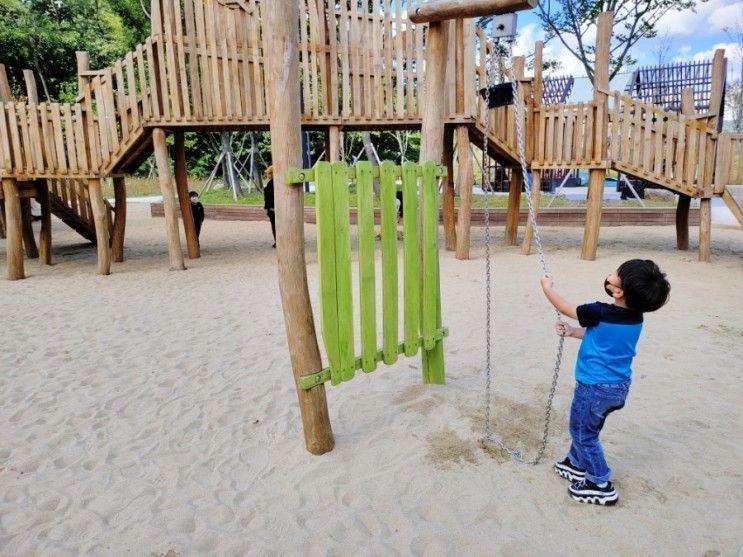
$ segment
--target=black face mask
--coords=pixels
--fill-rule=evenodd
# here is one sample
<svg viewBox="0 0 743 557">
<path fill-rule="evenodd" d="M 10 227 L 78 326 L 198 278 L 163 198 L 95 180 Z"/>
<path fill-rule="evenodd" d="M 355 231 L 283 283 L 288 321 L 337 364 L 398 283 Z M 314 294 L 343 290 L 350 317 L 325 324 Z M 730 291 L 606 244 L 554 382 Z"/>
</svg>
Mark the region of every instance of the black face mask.
<svg viewBox="0 0 743 557">
<path fill-rule="evenodd" d="M 604 282 L 604 289 L 608 296 L 613 297 L 613 293 L 612 292 L 609 288 L 610 283 L 608 279 L 607 277 Z"/>
</svg>

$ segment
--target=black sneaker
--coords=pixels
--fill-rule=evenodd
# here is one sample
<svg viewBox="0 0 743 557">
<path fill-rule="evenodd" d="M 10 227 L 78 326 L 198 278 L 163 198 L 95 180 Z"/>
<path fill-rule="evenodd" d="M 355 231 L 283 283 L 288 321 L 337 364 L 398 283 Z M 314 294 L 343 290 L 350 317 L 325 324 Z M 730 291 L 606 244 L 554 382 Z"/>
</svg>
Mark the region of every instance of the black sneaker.
<svg viewBox="0 0 743 557">
<path fill-rule="evenodd" d="M 607 482 L 605 486 L 601 487 L 586 478 L 572 483 L 568 489 L 568 492 L 571 498 L 580 502 L 608 506 L 617 504 L 618 499 L 618 494 L 611 482 Z"/>
<path fill-rule="evenodd" d="M 554 465 L 554 471 L 560 476 L 571 481 L 572 482 L 580 480 L 585 478 L 585 470 L 577 467 L 567 457 L 562 461 L 556 462 Z"/>
</svg>

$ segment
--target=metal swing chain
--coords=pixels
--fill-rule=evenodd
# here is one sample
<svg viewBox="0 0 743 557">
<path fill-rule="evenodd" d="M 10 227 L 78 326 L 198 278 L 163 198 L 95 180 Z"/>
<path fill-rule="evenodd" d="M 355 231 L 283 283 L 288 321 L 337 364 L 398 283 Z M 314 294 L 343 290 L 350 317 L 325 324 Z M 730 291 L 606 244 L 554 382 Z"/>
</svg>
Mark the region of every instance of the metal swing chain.
<svg viewBox="0 0 743 557">
<path fill-rule="evenodd" d="M 508 448 L 490 429 L 490 406 L 492 377 L 491 368 L 491 279 L 490 244 L 491 240 L 489 212 L 489 191 L 485 190 L 486 284 L 486 381 L 485 426 L 484 435 L 485 441 L 494 445 L 520 462 L 535 465 L 540 462 L 546 449 L 551 417 L 551 411 L 561 365 L 564 342 L 564 337 L 559 337 L 557 352 L 551 386 L 545 410 L 544 426 L 541 444 L 535 457 L 527 461 L 520 450 Z M 523 124 L 524 116 L 524 107 L 519 101 L 519 86 L 512 68 L 512 85 L 514 102 L 516 107 L 515 113 L 518 149 L 528 207 L 535 243 L 544 275 L 549 274 L 532 201 L 532 185 L 526 162 Z M 490 85 L 492 85 L 492 67 L 499 41 L 494 39 L 492 45 L 493 54 L 487 72 L 489 82 L 486 89 L 485 100 L 486 111 L 483 156 L 483 169 L 488 147 Z M 499 64 L 498 75 L 502 83 L 502 73 Z M 511 56 L 510 43 L 507 49 L 507 57 Z M 562 320 L 561 314 L 556 310 L 557 320 Z"/>
</svg>

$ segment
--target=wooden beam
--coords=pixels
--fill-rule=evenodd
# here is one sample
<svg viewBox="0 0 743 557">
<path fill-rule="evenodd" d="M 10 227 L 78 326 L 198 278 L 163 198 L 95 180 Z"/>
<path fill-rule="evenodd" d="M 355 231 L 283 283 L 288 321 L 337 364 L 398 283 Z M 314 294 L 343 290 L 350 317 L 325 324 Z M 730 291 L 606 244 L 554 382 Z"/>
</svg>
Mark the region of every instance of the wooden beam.
<svg viewBox="0 0 743 557">
<path fill-rule="evenodd" d="M 531 196 L 532 206 L 536 216 L 538 215 L 540 203 L 542 171 L 533 169 L 532 172 Z M 531 218 L 527 218 L 524 236 L 522 243 L 522 247 L 521 251 L 523 255 L 529 255 L 531 252 L 532 243 L 535 232 Z"/>
<path fill-rule="evenodd" d="M 52 239 L 51 206 L 49 188 L 47 181 L 43 180 L 37 180 L 37 198 L 41 208 L 41 227 L 39 237 L 39 250 L 40 264 L 47 265 L 52 265 L 51 251 Z"/>
<path fill-rule="evenodd" d="M 613 12 L 602 12 L 597 19 L 597 27 L 596 50 L 594 74 L 594 101 L 598 103 L 598 108 L 594 122 L 594 126 L 599 129 L 600 133 L 596 133 L 592 130 L 595 139 L 594 154 L 598 152 L 603 154 L 606 126 L 608 99 L 607 93 L 602 92 L 609 89 L 609 75 L 610 45 L 613 21 Z M 595 260 L 599 239 L 606 169 L 592 169 L 589 176 L 588 197 L 586 212 L 586 221 L 582 243 L 581 258 L 588 260 Z"/>
<path fill-rule="evenodd" d="M 33 218 L 31 211 L 30 197 L 25 197 L 21 196 L 20 202 L 21 206 L 23 243 L 25 248 L 26 257 L 30 259 L 37 259 L 39 255 L 32 226 Z"/>
<path fill-rule="evenodd" d="M 711 82 L 710 103 L 709 110 L 711 117 L 708 125 L 718 131 L 722 131 L 722 126 L 723 122 L 721 116 L 723 109 L 723 104 L 727 70 L 727 60 L 724 55 L 725 53 L 724 49 L 716 49 L 714 53 L 712 63 Z"/>
<path fill-rule="evenodd" d="M 451 126 L 446 126 L 445 130 L 443 160 L 443 164 L 447 167 L 447 174 L 443 179 L 443 192 L 442 213 L 445 241 L 445 249 L 453 252 L 456 248 L 456 225 L 454 171 L 453 162 L 453 142 L 454 128 Z"/>
<path fill-rule="evenodd" d="M 180 240 L 173 182 L 168 161 L 168 149 L 166 143 L 166 132 L 161 128 L 155 128 L 152 133 L 154 151 L 158 170 L 159 182 L 164 204 L 168 243 L 168 251 L 171 270 L 184 270 L 185 268 Z"/>
<path fill-rule="evenodd" d="M 512 168 L 511 173 L 509 187 L 508 205 L 505 228 L 505 245 L 517 245 L 518 225 L 520 209 L 520 203 L 522 190 L 523 174 L 521 168 Z"/>
<path fill-rule="evenodd" d="M 711 198 L 701 198 L 699 215 L 700 219 L 699 228 L 699 261 L 704 262 L 709 262 L 711 259 Z"/>
<path fill-rule="evenodd" d="M 326 146 L 327 160 L 334 162 L 339 161 L 341 156 L 341 151 L 340 128 L 337 126 L 329 126 L 329 127 L 326 133 Z"/>
<path fill-rule="evenodd" d="M 200 258 L 200 243 L 196 231 L 195 223 L 189 195 L 185 148 L 185 133 L 179 130 L 174 132 L 174 139 L 175 163 L 174 168 L 175 180 L 182 221 L 187 244 L 187 252 L 190 259 Z"/>
<path fill-rule="evenodd" d="M 97 269 L 99 274 L 104 275 L 110 274 L 111 252 L 109 242 L 109 225 L 107 212 L 102 193 L 101 179 L 90 179 L 87 184 L 96 235 L 97 259 Z"/>
<path fill-rule="evenodd" d="M 473 194 L 473 176 L 472 159 L 468 126 L 458 126 L 456 130 L 457 138 L 458 168 L 460 203 L 458 215 L 456 236 L 457 240 L 456 249 L 456 258 L 462 260 L 469 260 L 471 224 L 471 214 Z"/>
<path fill-rule="evenodd" d="M 78 95 L 82 94 L 83 89 L 88 80 L 82 76 L 82 73 L 88 71 L 90 63 L 89 60 L 89 53 L 85 51 L 76 51 L 77 74 L 78 76 L 77 82 L 78 86 Z"/>
<path fill-rule="evenodd" d="M 512 12 L 532 9 L 537 5 L 537 0 L 431 0 L 417 7 L 413 11 L 408 13 L 408 17 L 411 22 L 416 24 L 438 22 L 459 18 L 471 18 L 483 16 L 496 15 Z"/>
<path fill-rule="evenodd" d="M 20 202 L 18 191 L 17 181 L 12 178 L 3 178 L 2 182 L 5 210 L 6 232 L 6 242 L 7 276 L 8 280 L 17 280 L 25 278 L 23 249 L 22 228 L 22 220 Z"/>
<path fill-rule="evenodd" d="M 688 223 L 691 197 L 679 192 L 679 197 L 676 209 L 676 225 L 677 249 L 685 251 L 689 249 L 689 225 Z M 686 88 L 682 90 L 681 101 L 681 113 L 685 116 L 690 117 L 694 115 L 695 111 L 693 93 L 693 88 Z"/>
<path fill-rule="evenodd" d="M 321 384 L 308 390 L 300 389 L 298 381 L 300 376 L 321 371 L 322 365 L 314 324 L 313 314 L 308 289 L 304 245 L 304 195 L 302 185 L 291 185 L 286 182 L 287 170 L 302 167 L 301 111 L 300 106 L 299 57 L 299 3 L 294 0 L 273 0 L 271 8 L 265 11 L 266 29 L 270 30 L 266 38 L 266 81 L 274 173 L 274 187 L 277 229 L 278 284 L 281 296 L 288 344 L 302 420 L 306 447 L 310 453 L 319 455 L 332 450 L 335 444 L 328 413 L 325 387 Z"/>
<path fill-rule="evenodd" d="M 113 182 L 115 201 L 115 212 L 111 244 L 112 252 L 112 258 L 114 262 L 123 262 L 124 258 L 124 243 L 127 211 L 126 192 L 125 178 L 122 176 L 114 176 Z"/>
<path fill-rule="evenodd" d="M 13 101 L 13 97 L 12 93 L 7 76 L 6 68 L 4 64 L 0 64 L 0 102 L 4 103 Z"/>
</svg>

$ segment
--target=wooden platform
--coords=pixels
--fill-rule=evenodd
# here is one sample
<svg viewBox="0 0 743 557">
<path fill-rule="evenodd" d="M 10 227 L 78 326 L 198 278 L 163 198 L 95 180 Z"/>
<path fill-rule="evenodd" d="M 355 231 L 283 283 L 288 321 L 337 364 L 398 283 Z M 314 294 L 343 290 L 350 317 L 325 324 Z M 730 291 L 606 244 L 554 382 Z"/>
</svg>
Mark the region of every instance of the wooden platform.
<svg viewBox="0 0 743 557">
<path fill-rule="evenodd" d="M 676 208 L 603 208 L 601 226 L 646 226 L 675 225 Z M 216 220 L 253 221 L 268 221 L 265 210 L 259 206 L 233 205 L 205 205 L 205 218 Z M 585 222 L 585 208 L 548 208 L 539 212 L 539 224 L 545 226 L 583 226 Z M 491 209 L 490 214 L 491 225 L 500 226 L 505 225 L 506 209 Z M 483 226 L 485 214 L 483 209 L 472 209 L 472 225 Z M 689 214 L 689 226 L 699 226 L 699 208 L 693 208 Z M 154 218 L 164 216 L 162 203 L 151 203 L 151 214 Z M 315 224 L 315 208 L 305 208 L 305 222 Z M 528 213 L 526 209 L 521 209 L 519 223 L 525 225 Z M 351 221 L 355 224 L 355 210 L 351 208 Z"/>
</svg>

